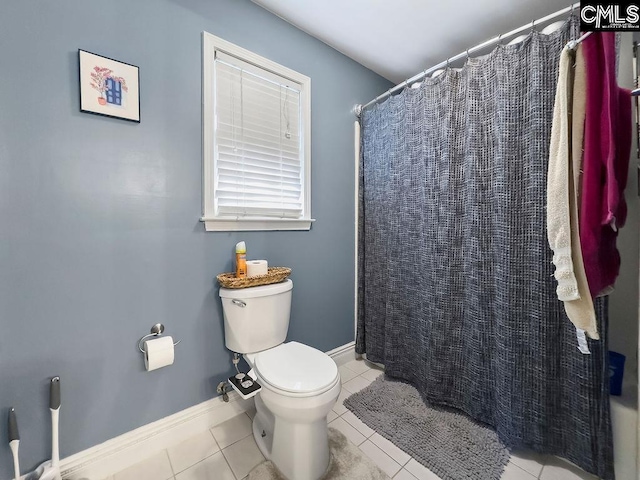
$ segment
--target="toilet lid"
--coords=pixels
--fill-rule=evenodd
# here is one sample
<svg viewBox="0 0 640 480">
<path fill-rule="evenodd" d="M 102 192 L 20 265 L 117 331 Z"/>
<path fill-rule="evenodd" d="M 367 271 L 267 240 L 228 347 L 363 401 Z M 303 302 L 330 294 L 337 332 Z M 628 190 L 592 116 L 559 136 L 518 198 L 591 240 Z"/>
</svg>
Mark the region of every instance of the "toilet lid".
<svg viewBox="0 0 640 480">
<path fill-rule="evenodd" d="M 257 354 L 255 361 L 255 368 L 263 379 L 277 389 L 297 393 L 307 393 L 321 390 L 333 383 L 338 375 L 338 369 L 336 363 L 326 354 L 312 347 L 296 342 L 290 342 Z"/>
</svg>

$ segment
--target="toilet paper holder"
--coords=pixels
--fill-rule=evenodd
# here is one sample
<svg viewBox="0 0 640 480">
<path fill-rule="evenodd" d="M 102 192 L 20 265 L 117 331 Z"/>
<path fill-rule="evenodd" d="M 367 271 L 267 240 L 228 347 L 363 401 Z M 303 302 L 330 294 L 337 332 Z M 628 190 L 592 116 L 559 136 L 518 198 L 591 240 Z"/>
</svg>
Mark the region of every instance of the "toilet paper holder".
<svg viewBox="0 0 640 480">
<path fill-rule="evenodd" d="M 158 323 L 151 327 L 150 334 L 145 335 L 139 340 L 138 345 L 139 349 L 144 355 L 145 351 L 142 346 L 143 342 L 148 338 L 153 337 L 159 337 L 164 332 L 165 328 L 163 324 Z M 177 346 L 182 340 L 179 340 L 172 345 Z"/>
</svg>

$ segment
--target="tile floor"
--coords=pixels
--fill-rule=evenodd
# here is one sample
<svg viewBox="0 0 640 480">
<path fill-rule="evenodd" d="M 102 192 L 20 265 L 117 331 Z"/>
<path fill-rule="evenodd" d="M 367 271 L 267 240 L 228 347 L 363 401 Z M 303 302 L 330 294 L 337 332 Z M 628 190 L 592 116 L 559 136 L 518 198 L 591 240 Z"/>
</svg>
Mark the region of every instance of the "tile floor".
<svg viewBox="0 0 640 480">
<path fill-rule="evenodd" d="M 264 460 L 252 436 L 251 421 L 254 412 L 246 412 L 179 444 L 159 452 L 155 455 L 106 479 L 112 480 L 243 480 L 254 467 Z M 440 480 L 438 476 L 370 428 L 344 407 L 343 402 L 346 397 L 366 387 L 383 372 L 363 360 L 354 360 L 339 368 L 343 385 L 343 389 L 333 410 L 328 416 L 329 425 L 339 430 L 394 480 Z M 595 477 L 556 457 L 523 453 L 518 455 L 513 455 L 503 474 L 502 480 L 593 480 Z"/>
</svg>

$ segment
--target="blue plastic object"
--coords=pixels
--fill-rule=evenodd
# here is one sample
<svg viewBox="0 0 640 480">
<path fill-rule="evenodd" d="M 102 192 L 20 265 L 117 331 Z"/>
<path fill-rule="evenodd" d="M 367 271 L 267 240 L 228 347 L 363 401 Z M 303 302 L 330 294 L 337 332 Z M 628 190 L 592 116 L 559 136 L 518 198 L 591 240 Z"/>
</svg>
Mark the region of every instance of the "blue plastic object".
<svg viewBox="0 0 640 480">
<path fill-rule="evenodd" d="M 622 392 L 622 387 L 625 361 L 626 357 L 619 353 L 613 351 L 609 351 L 609 364 L 610 386 L 610 394 L 614 396 L 620 396 Z"/>
</svg>

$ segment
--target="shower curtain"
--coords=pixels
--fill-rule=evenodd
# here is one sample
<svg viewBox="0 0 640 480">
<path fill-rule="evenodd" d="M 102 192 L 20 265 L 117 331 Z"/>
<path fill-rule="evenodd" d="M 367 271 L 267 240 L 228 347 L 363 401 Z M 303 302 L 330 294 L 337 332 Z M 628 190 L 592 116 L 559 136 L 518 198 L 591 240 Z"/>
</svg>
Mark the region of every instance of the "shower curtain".
<svg viewBox="0 0 640 480">
<path fill-rule="evenodd" d="M 561 29 L 548 36 L 533 31 L 521 45 L 499 46 L 486 57 L 469 59 L 461 71 L 447 69 L 445 73 L 363 112 L 360 173 L 358 305 L 357 352 L 385 365 L 386 373 L 415 385 L 427 402 L 454 407 L 495 429 L 506 447 L 559 455 L 606 480 L 614 479 L 608 384 L 607 299 L 596 301 L 601 341 L 589 341 L 590 356 L 578 352 L 575 330 L 565 315 L 562 303 L 556 299 L 551 252 L 546 239 L 545 193 L 550 134 L 560 52 L 567 41 L 578 36 L 578 21 L 572 17 Z"/>
</svg>

